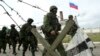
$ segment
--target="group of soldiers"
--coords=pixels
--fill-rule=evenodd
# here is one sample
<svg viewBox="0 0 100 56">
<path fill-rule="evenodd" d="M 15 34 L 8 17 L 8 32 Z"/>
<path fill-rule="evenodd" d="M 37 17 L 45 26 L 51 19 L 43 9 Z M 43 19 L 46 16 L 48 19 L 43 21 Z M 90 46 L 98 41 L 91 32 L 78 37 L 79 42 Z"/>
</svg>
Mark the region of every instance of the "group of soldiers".
<svg viewBox="0 0 100 56">
<path fill-rule="evenodd" d="M 0 32 L 0 52 L 1 54 L 1 49 L 3 49 L 3 53 L 6 53 L 6 46 L 8 42 L 9 46 L 12 45 L 13 49 L 13 54 L 16 55 L 17 54 L 16 51 L 16 44 L 19 43 L 18 50 L 20 50 L 21 43 L 22 45 L 23 43 L 22 47 L 23 45 L 23 51 L 22 56 L 25 56 L 25 53 L 28 47 L 30 47 L 30 51 L 32 52 L 32 56 L 35 56 L 35 51 L 37 51 L 38 42 L 36 37 L 32 34 L 31 30 L 32 28 L 36 28 L 36 26 L 31 24 L 33 23 L 31 22 L 35 21 L 31 18 L 28 18 L 27 23 L 23 24 L 22 27 L 21 27 L 19 32 L 15 29 L 15 25 L 13 24 L 11 25 L 11 29 L 7 32 L 6 30 L 8 29 L 5 27 L 4 26 Z M 41 28 L 45 36 L 45 38 L 48 42 L 51 46 L 52 44 L 56 38 L 59 34 L 59 32 L 61 29 L 61 24 L 59 22 L 56 14 L 58 9 L 56 6 L 51 6 L 50 8 L 50 12 L 45 15 L 43 21 L 43 26 L 42 24 Z M 57 49 L 61 56 L 67 56 L 67 55 L 62 44 L 63 43 L 60 43 L 57 48 Z M 77 28 L 78 27 L 74 26 L 73 25 L 74 31 L 74 33 L 73 32 L 69 32 L 68 34 L 73 35 L 74 34 L 77 29 Z M 44 49 L 42 56 L 46 56 L 46 52 L 47 52 L 45 48 Z M 69 17 L 69 20 L 73 20 L 73 16 L 71 14 Z M 72 29 L 69 30 L 72 30 L 73 31 Z"/>
<path fill-rule="evenodd" d="M 29 47 L 31 52 L 32 52 L 32 56 L 35 56 L 35 51 L 37 51 L 37 41 L 36 37 L 32 34 L 31 29 L 32 28 L 34 27 L 35 29 L 36 27 L 34 24 L 33 26 L 31 25 L 33 21 L 34 20 L 30 18 L 26 21 L 28 22 L 24 24 L 21 28 L 19 32 L 17 31 L 14 24 L 11 24 L 10 28 L 11 26 L 11 29 L 7 30 L 7 26 L 6 28 L 5 26 L 1 28 L 3 29 L 0 31 L 0 54 L 3 48 L 3 53 L 6 54 L 6 47 L 8 42 L 9 46 L 9 50 L 11 45 L 12 47 L 12 52 L 13 50 L 12 54 L 16 55 L 17 54 L 16 49 L 17 42 L 19 44 L 18 49 L 19 51 L 20 49 L 21 44 L 23 44 L 23 51 L 22 56 L 25 56 L 25 53 L 28 47 Z"/>
</svg>

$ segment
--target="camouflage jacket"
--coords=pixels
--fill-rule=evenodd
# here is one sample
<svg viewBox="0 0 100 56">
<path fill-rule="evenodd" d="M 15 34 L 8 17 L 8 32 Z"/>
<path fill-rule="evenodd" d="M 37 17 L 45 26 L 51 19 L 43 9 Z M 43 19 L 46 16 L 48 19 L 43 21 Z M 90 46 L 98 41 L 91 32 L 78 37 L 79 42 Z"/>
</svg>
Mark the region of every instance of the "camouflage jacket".
<svg viewBox="0 0 100 56">
<path fill-rule="evenodd" d="M 11 39 L 15 39 L 20 36 L 19 35 L 18 31 L 14 28 L 10 30 L 10 35 Z"/>
<path fill-rule="evenodd" d="M 2 31 L 1 29 L 0 34 L 0 38 L 1 40 L 5 40 L 6 38 L 6 31 Z"/>
<path fill-rule="evenodd" d="M 23 36 L 30 36 L 31 35 L 30 31 L 31 32 L 32 25 L 31 25 L 27 23 L 23 25 L 20 30 L 20 35 Z M 29 33 L 30 33 L 30 34 L 29 35 Z"/>
<path fill-rule="evenodd" d="M 78 28 L 78 26 L 74 20 L 71 21 L 74 22 L 73 26 L 72 26 L 67 34 L 71 35 L 73 37 L 75 34 Z M 67 24 L 67 23 L 69 20 L 65 23 Z"/>
<path fill-rule="evenodd" d="M 48 14 L 44 16 L 44 20 L 43 23 L 45 31 L 49 33 L 49 32 L 53 30 L 58 31 L 60 30 L 61 26 L 58 20 L 58 19 L 55 14 L 54 14 L 50 12 L 51 13 L 46 13 Z"/>
</svg>

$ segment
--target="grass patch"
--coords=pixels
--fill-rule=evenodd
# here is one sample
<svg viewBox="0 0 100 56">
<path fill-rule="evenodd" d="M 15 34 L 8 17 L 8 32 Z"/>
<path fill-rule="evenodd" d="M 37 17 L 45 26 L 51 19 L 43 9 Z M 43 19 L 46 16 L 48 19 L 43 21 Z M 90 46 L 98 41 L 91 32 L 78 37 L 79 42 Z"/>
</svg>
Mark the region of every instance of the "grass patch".
<svg viewBox="0 0 100 56">
<path fill-rule="evenodd" d="M 64 43 L 68 43 L 71 39 L 71 36 L 70 35 L 66 35 L 66 37 L 64 38 L 62 42 Z"/>
<path fill-rule="evenodd" d="M 87 34 L 92 41 L 98 42 L 99 41 L 100 43 L 100 33 L 89 33 Z"/>
<path fill-rule="evenodd" d="M 99 41 L 100 43 L 100 33 L 89 33 L 87 34 L 92 41 L 97 42 Z M 67 35 L 63 40 L 64 43 L 68 42 L 67 43 L 71 40 L 71 36 Z"/>
</svg>

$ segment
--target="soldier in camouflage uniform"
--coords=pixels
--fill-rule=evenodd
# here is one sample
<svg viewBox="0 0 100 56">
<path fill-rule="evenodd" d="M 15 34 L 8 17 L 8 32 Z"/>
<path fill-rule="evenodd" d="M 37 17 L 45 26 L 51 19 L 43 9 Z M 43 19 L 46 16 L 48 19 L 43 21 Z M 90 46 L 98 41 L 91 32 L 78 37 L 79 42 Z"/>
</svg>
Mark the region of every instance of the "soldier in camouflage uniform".
<svg viewBox="0 0 100 56">
<path fill-rule="evenodd" d="M 78 28 L 78 26 L 74 20 L 73 17 L 73 15 L 69 15 L 68 18 L 68 20 L 71 20 L 75 23 L 74 24 L 70 29 L 68 33 L 70 35 L 71 35 L 72 38 L 75 34 Z"/>
<path fill-rule="evenodd" d="M 43 26 L 40 28 L 42 29 L 46 39 L 50 45 L 53 44 L 53 43 L 58 35 L 60 33 L 58 31 L 62 30 L 61 29 L 61 25 L 58 20 L 56 13 L 57 13 L 57 7 L 55 6 L 51 6 L 50 8 L 50 12 L 45 15 L 44 17 Z M 66 54 L 63 46 L 61 42 L 58 47 L 57 48 L 57 49 L 61 56 L 66 56 Z M 45 56 L 46 52 L 45 48 L 44 51 L 42 55 Z"/>
<path fill-rule="evenodd" d="M 3 49 L 3 53 L 6 54 L 6 43 L 7 45 L 6 38 L 6 29 L 8 29 L 4 26 L 0 32 L 0 54 L 1 52 L 2 47 Z"/>
<path fill-rule="evenodd" d="M 10 34 L 11 42 L 13 49 L 13 53 L 12 54 L 16 55 L 17 53 L 16 52 L 16 48 L 17 40 L 19 36 L 19 34 L 17 30 L 15 29 L 15 25 L 13 23 L 11 26 Z"/>
<path fill-rule="evenodd" d="M 37 47 L 37 40 L 35 36 L 33 35 L 31 31 L 32 27 L 36 28 L 36 26 L 33 26 L 31 25 L 33 21 L 33 19 L 29 18 L 27 21 L 27 23 L 23 25 L 20 31 L 21 39 L 23 39 L 22 44 L 23 42 L 23 56 L 25 56 L 25 53 L 29 45 L 30 45 L 32 54 L 32 56 L 35 56 L 35 51 Z"/>
<path fill-rule="evenodd" d="M 11 42 L 10 33 L 10 29 L 7 29 L 7 42 L 9 46 L 9 49 L 11 49 Z"/>
</svg>

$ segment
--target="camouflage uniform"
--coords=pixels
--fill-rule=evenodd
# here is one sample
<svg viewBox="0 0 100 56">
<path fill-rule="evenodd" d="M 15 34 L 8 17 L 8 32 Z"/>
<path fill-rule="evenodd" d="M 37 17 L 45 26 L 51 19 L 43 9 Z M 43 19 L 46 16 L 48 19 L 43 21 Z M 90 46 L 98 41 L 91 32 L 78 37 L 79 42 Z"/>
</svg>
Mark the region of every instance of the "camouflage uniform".
<svg viewBox="0 0 100 56">
<path fill-rule="evenodd" d="M 9 46 L 9 49 L 11 49 L 11 42 L 10 33 L 10 29 L 7 29 L 7 42 Z"/>
<path fill-rule="evenodd" d="M 59 22 L 58 23 L 58 19 L 56 15 L 57 9 L 57 7 L 56 6 L 52 6 L 50 7 L 50 11 L 51 12 L 47 13 L 48 14 L 44 16 L 44 20 L 43 24 L 42 29 L 45 35 L 46 40 L 47 40 L 50 45 L 53 44 L 53 43 L 58 35 L 59 33 L 57 32 L 61 30 L 61 26 Z M 63 46 L 61 42 L 58 47 L 57 45 L 57 49 L 61 56 L 66 56 L 66 54 Z M 45 48 L 44 51 L 42 55 L 45 56 L 46 52 Z M 53 30 L 55 33 L 53 36 L 51 33 Z"/>
<path fill-rule="evenodd" d="M 4 26 L 0 32 L 0 51 L 1 53 L 1 48 L 3 48 L 3 53 L 6 53 L 6 43 L 7 45 L 6 38 L 6 29 L 8 28 L 5 27 Z"/>
<path fill-rule="evenodd" d="M 69 18 L 70 21 L 71 19 L 74 23 L 74 24 L 70 29 L 68 33 L 70 35 L 71 35 L 72 38 L 75 34 L 78 28 L 78 26 L 74 20 L 73 19 L 73 15 L 69 15 L 68 19 Z M 66 21 L 66 23 L 67 23 L 67 22 Z"/>
<path fill-rule="evenodd" d="M 36 37 L 32 34 L 31 30 L 33 26 L 31 24 L 33 21 L 34 20 L 29 18 L 26 24 L 23 25 L 20 31 L 21 39 L 23 39 L 22 44 L 23 42 L 23 56 L 25 56 L 25 53 L 29 45 L 30 45 L 32 54 L 32 56 L 35 56 L 35 51 L 37 47 L 37 41 Z"/>
<path fill-rule="evenodd" d="M 15 54 L 17 54 L 16 51 L 17 38 L 19 37 L 19 33 L 18 32 L 15 28 L 15 25 L 13 23 L 11 26 L 10 34 L 11 42 L 13 49 L 13 54 L 17 55 Z"/>
</svg>

